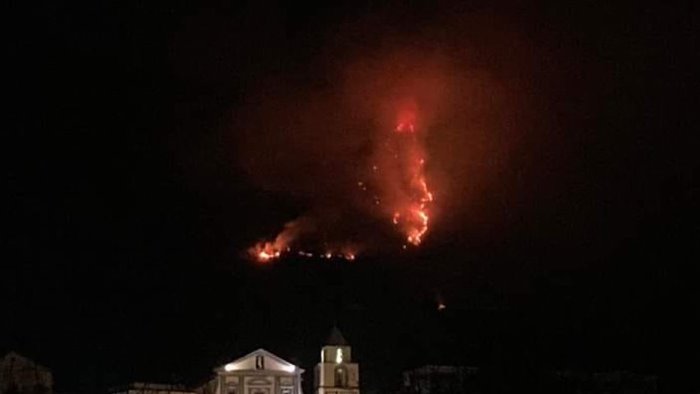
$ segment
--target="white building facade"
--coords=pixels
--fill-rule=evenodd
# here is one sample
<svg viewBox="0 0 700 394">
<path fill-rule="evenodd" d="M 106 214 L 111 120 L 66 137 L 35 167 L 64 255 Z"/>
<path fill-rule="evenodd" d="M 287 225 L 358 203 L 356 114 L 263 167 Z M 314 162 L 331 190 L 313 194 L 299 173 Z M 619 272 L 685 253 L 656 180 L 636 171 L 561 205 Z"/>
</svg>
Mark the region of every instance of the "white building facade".
<svg viewBox="0 0 700 394">
<path fill-rule="evenodd" d="M 305 370 L 263 349 L 258 349 L 240 358 L 214 369 L 216 376 L 210 381 L 196 391 L 201 394 L 302 394 L 301 383 L 301 375 Z"/>
</svg>

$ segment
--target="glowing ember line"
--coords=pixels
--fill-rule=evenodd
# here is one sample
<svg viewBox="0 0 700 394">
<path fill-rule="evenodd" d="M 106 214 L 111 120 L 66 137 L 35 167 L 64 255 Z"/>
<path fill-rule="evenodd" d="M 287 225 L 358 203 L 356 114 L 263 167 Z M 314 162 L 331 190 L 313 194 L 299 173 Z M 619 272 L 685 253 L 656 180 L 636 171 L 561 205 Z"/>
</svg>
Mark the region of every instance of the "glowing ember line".
<svg viewBox="0 0 700 394">
<path fill-rule="evenodd" d="M 288 254 L 295 254 L 301 257 L 310 258 L 317 258 L 330 260 L 335 259 L 340 259 L 348 261 L 352 261 L 356 259 L 356 254 L 354 248 L 344 247 L 339 250 L 328 250 L 322 253 L 318 253 L 302 250 L 295 251 L 290 247 L 283 247 L 275 244 L 280 242 L 279 236 L 277 242 L 260 242 L 253 247 L 249 249 L 249 254 L 251 258 L 261 263 L 268 263 L 280 258 Z"/>
</svg>

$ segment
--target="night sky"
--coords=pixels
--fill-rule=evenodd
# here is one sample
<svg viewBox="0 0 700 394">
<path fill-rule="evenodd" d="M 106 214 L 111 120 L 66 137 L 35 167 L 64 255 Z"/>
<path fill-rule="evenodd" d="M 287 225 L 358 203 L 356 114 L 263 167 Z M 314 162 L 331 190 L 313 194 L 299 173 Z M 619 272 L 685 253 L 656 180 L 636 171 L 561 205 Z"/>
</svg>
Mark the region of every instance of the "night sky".
<svg viewBox="0 0 700 394">
<path fill-rule="evenodd" d="M 364 388 L 385 390 L 397 387 L 402 369 L 429 363 L 476 365 L 522 388 L 535 370 L 569 369 L 603 371 L 620 369 L 658 375 L 663 393 L 697 386 L 699 316 L 697 194 L 697 85 L 691 59 L 698 49 L 697 5 L 629 2 L 361 2 L 323 6 L 274 2 L 186 1 L 43 2 L 12 2 L 6 12 L 4 166 L 5 184 L 3 261 L 0 270 L 0 354 L 13 349 L 53 369 L 58 392 L 93 392 L 135 380 L 191 383 L 201 382 L 214 367 L 261 347 L 304 367 L 308 384 L 325 336 L 336 323 L 354 348 Z M 328 136 L 343 135 L 360 144 L 358 97 L 372 89 L 347 74 L 358 64 L 376 65 L 375 82 L 388 79 L 398 60 L 441 75 L 455 93 L 431 107 L 435 129 L 459 130 L 429 135 L 434 162 L 443 164 L 441 183 L 445 203 L 421 248 L 368 253 L 351 262 L 287 258 L 264 266 L 246 259 L 245 248 L 318 205 L 317 193 L 287 183 L 297 179 L 334 190 L 335 166 L 349 164 L 341 157 L 311 156 L 323 171 L 301 166 L 300 136 L 310 139 L 310 156 L 345 142 Z M 426 59 L 435 56 L 450 64 L 436 71 Z M 323 201 L 339 201 L 331 192 Z"/>
</svg>

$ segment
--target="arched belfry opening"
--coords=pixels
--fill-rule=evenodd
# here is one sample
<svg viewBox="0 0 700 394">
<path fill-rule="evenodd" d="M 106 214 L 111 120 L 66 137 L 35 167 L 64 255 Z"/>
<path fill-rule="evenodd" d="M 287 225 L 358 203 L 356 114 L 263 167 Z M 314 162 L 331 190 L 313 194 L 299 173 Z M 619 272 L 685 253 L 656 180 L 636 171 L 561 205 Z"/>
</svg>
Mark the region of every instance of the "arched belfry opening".
<svg viewBox="0 0 700 394">
<path fill-rule="evenodd" d="M 342 365 L 340 365 L 335 367 L 334 374 L 334 386 L 337 387 L 341 387 L 343 388 L 348 386 L 348 372 L 346 367 Z"/>
</svg>

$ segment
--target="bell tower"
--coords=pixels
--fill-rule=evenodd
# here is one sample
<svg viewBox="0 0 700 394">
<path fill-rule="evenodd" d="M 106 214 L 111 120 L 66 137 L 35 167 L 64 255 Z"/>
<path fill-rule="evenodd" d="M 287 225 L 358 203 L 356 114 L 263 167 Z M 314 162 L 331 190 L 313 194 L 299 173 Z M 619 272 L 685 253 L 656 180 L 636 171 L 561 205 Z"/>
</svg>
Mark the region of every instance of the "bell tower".
<svg viewBox="0 0 700 394">
<path fill-rule="evenodd" d="M 321 361 L 315 366 L 315 394 L 359 394 L 359 371 L 358 364 L 352 361 L 351 348 L 337 327 L 333 327 L 331 333 L 321 351 Z"/>
</svg>

